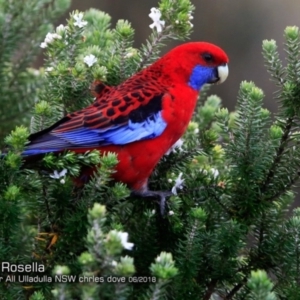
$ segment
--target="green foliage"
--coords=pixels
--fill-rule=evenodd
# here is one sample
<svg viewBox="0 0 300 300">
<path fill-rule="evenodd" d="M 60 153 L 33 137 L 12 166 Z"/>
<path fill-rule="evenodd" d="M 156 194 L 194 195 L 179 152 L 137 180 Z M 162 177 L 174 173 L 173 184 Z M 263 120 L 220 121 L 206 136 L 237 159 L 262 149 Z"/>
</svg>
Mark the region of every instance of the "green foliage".
<svg viewBox="0 0 300 300">
<path fill-rule="evenodd" d="M 275 300 L 276 298 L 274 292 L 271 292 L 273 285 L 270 281 L 265 271 L 257 270 L 259 271 L 253 271 L 251 272 L 251 276 L 248 281 L 247 285 L 250 291 L 250 293 L 247 297 L 247 299 L 258 299 Z"/>
<path fill-rule="evenodd" d="M 170 39 L 179 39 L 184 40 L 188 38 L 191 32 L 193 25 L 190 21 L 193 17 L 192 18 L 192 14 L 194 10 L 194 6 L 192 4 L 189 0 L 160 0 L 158 7 L 161 13 L 164 24 L 161 31 L 153 31 L 146 43 L 141 47 L 142 59 L 139 65 L 138 70 L 149 64 L 158 58 L 160 50 L 164 44 L 164 42 Z"/>
<path fill-rule="evenodd" d="M 51 22 L 64 13 L 68 8 L 70 4 L 70 0 L 48 0 L 10 1 L 0 0 L 0 78 L 1 84 L 0 91 L 1 95 L 0 116 L 0 135 L 1 147 L 3 142 L 3 138 L 17 125 L 24 124 L 29 118 L 32 106 L 38 98 L 36 92 L 45 82 L 40 70 L 33 70 L 30 67 L 35 60 L 41 49 L 40 44 L 46 33 L 52 28 Z"/>
<path fill-rule="evenodd" d="M 68 113 L 89 105 L 93 100 L 89 90 L 94 79 L 115 86 L 158 57 L 162 43 L 168 39 L 186 39 L 191 31 L 192 4 L 187 0 L 162 0 L 159 4 L 160 21 L 141 49 L 133 48 L 134 30 L 128 21 L 120 20 L 113 29 L 108 14 L 92 9 L 84 13 L 72 12 L 66 26 L 61 26 L 48 33 L 42 45 L 45 50 L 45 63 L 30 93 L 32 116 L 29 127 L 19 126 L 5 138 L 9 151 L 0 159 L 0 260 L 21 264 L 41 263 L 46 269 L 42 274 L 52 279 L 52 282 L 21 283 L 13 282 L 0 285 L 0 298 L 7 299 L 201 299 L 299 299 L 300 242 L 300 209 L 295 209 L 290 217 L 287 213 L 294 198 L 293 187 L 298 183 L 300 158 L 299 144 L 300 52 L 300 37 L 298 27 L 288 27 L 285 31 L 287 62 L 285 68 L 279 57 L 276 41 L 263 41 L 263 54 L 269 71 L 278 88 L 275 98 L 281 107 L 274 117 L 263 105 L 264 93 L 252 82 L 242 82 L 235 112 L 229 113 L 227 109 L 221 107 L 221 98 L 210 94 L 207 87 L 203 89 L 194 117 L 181 141 L 163 157 L 150 179 L 150 187 L 155 190 L 172 190 L 174 195 L 167 200 L 167 212 L 163 217 L 156 202 L 133 197 L 126 186 L 110 179 L 118 160 L 114 153 L 100 153 L 94 150 L 79 154 L 68 151 L 59 155 L 49 154 L 22 167 L 21 153 L 29 134 L 44 129 Z M 91 180 L 82 187 L 74 178 L 82 177 L 82 170 L 94 167 L 94 174 Z M 63 10 L 59 1 L 54 3 L 53 17 Z M 5 66 L 1 66 L 1 71 L 5 76 Z M 2 10 L 9 5 L 2 3 Z M 33 271 L 28 276 L 37 276 Z M 40 4 L 48 1 L 35 1 Z"/>
</svg>

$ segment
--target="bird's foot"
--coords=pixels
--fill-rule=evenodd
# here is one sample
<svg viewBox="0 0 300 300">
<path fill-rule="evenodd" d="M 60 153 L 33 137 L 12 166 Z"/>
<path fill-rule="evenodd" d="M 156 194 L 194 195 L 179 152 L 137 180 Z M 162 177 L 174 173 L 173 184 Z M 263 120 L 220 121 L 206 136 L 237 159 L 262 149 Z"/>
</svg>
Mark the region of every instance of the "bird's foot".
<svg viewBox="0 0 300 300">
<path fill-rule="evenodd" d="M 166 198 L 169 197 L 173 195 L 173 193 L 168 191 L 155 191 L 147 190 L 145 191 L 132 191 L 131 194 L 132 196 L 136 196 L 146 198 L 159 198 L 160 202 L 160 211 L 161 215 L 164 215 L 165 211 L 166 203 Z"/>
</svg>

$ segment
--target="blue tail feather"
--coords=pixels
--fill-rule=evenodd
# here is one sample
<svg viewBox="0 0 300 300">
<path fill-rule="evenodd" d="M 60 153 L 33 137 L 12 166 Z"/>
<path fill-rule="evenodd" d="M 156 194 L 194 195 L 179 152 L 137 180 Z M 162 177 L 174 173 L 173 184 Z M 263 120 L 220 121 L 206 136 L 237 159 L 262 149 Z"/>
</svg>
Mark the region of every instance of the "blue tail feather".
<svg viewBox="0 0 300 300">
<path fill-rule="evenodd" d="M 31 150 L 26 150 L 22 152 L 22 156 L 31 156 L 35 155 L 44 154 L 52 152 L 56 152 L 60 150 L 58 149 L 29 149 Z"/>
</svg>

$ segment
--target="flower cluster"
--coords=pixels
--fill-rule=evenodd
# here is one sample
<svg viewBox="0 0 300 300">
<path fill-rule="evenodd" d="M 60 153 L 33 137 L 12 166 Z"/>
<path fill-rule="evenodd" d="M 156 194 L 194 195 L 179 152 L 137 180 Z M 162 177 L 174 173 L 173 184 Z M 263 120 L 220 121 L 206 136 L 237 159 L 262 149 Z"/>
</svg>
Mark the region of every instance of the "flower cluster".
<svg viewBox="0 0 300 300">
<path fill-rule="evenodd" d="M 195 26 L 191 23 L 191 21 L 193 18 L 192 14 L 190 11 L 188 14 L 188 20 L 189 18 L 188 23 L 190 26 L 191 27 Z"/>
<path fill-rule="evenodd" d="M 56 33 L 47 33 L 47 34 L 45 38 L 44 43 L 43 41 L 40 45 L 41 48 L 45 48 L 56 39 L 61 39 L 62 37 L 62 36 Z"/>
<path fill-rule="evenodd" d="M 63 24 L 59 24 L 61 25 L 57 26 L 56 31 L 58 33 L 60 33 L 66 30 L 67 28 L 68 30 L 68 26 L 64 26 Z"/>
<path fill-rule="evenodd" d="M 44 41 L 40 45 L 41 48 L 45 48 L 50 44 L 56 39 L 62 39 L 61 33 L 68 28 L 68 27 L 61 24 L 56 29 L 56 33 L 47 33 L 47 34 Z M 74 26 L 76 26 L 80 28 L 84 27 L 88 22 L 83 20 L 83 13 L 82 12 L 74 14 L 73 19 L 75 20 L 74 22 Z"/>
<path fill-rule="evenodd" d="M 192 16 L 192 12 L 190 11 L 187 15 L 187 20 L 188 18 L 187 22 L 191 28 L 192 27 L 194 26 L 191 22 L 191 20 L 195 17 Z M 176 24 L 180 24 L 181 22 L 178 20 L 175 21 Z"/>
<path fill-rule="evenodd" d="M 219 177 L 219 173 L 218 169 L 212 168 L 207 171 L 206 169 L 200 169 L 200 173 L 201 172 L 205 175 L 210 175 L 214 178 L 212 179 L 217 179 Z"/>
</svg>

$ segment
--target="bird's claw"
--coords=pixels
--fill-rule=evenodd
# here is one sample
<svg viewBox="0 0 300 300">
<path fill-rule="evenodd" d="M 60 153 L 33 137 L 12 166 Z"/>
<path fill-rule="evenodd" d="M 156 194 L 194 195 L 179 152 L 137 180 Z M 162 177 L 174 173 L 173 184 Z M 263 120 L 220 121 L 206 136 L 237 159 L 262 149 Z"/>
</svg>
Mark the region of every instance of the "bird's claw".
<svg viewBox="0 0 300 300">
<path fill-rule="evenodd" d="M 155 191 L 147 190 L 147 191 L 140 192 L 142 191 L 132 191 L 131 194 L 132 196 L 136 196 L 146 198 L 159 198 L 160 200 L 159 204 L 160 206 L 160 211 L 161 215 L 164 215 L 165 213 L 166 202 L 166 198 L 172 196 L 173 194 L 172 192 L 166 191 Z"/>
</svg>

